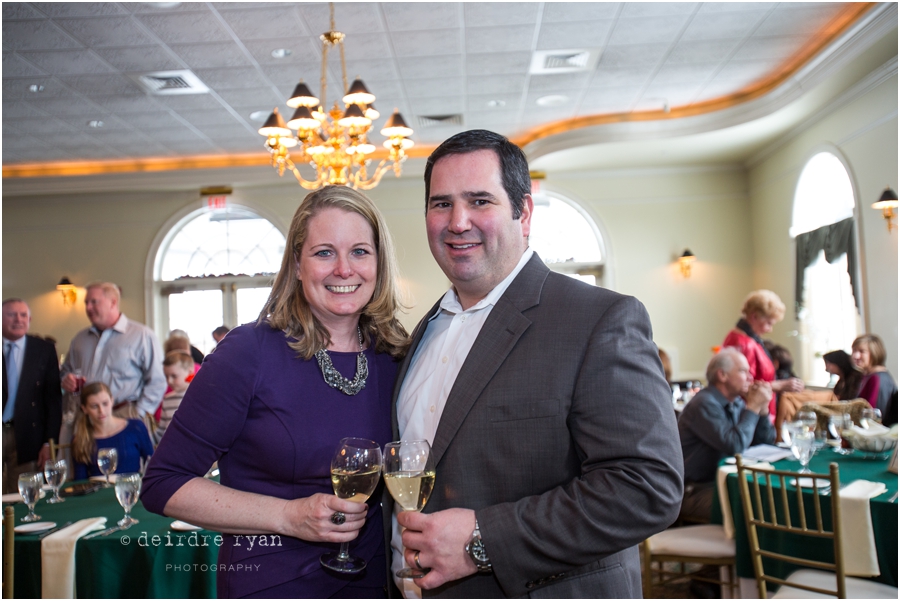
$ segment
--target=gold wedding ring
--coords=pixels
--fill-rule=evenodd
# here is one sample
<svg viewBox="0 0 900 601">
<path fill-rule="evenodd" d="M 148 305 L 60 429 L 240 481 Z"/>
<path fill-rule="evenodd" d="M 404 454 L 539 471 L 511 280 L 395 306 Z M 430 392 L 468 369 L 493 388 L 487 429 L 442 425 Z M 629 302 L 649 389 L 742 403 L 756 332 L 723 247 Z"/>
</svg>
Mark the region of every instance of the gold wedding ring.
<svg viewBox="0 0 900 601">
<path fill-rule="evenodd" d="M 419 558 L 420 551 L 416 551 L 414 555 L 414 562 L 417 568 L 421 571 L 425 571 L 427 569 L 420 565 Z"/>
</svg>

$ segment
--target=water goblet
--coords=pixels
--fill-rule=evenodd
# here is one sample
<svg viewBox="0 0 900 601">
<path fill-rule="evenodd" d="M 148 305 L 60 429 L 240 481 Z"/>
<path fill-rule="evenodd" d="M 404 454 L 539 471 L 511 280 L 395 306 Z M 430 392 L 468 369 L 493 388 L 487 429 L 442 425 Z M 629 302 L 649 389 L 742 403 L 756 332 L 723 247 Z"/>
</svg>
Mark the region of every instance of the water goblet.
<svg viewBox="0 0 900 601">
<path fill-rule="evenodd" d="M 849 414 L 841 414 L 829 416 L 828 427 L 829 443 L 835 447 L 834 450 L 837 454 L 846 455 L 853 453 L 848 440 L 844 437 L 844 433 L 852 428 L 853 423 Z"/>
<path fill-rule="evenodd" d="M 59 459 L 57 460 L 49 460 L 44 463 L 43 472 L 48 485 L 53 489 L 54 496 L 46 502 L 53 504 L 66 501 L 59 494 L 60 488 L 66 479 L 68 467 L 66 459 Z"/>
<path fill-rule="evenodd" d="M 115 487 L 116 498 L 125 511 L 124 518 L 116 523 L 120 526 L 126 528 L 140 522 L 130 516 L 130 511 L 139 499 L 142 482 L 141 474 L 137 473 L 128 473 L 119 475 L 116 480 Z"/>
<path fill-rule="evenodd" d="M 110 474 L 115 473 L 117 466 L 118 458 L 117 449 L 113 447 L 98 449 L 97 462 L 100 472 L 107 478 L 103 488 L 108 488 L 111 486 L 109 478 Z"/>
<path fill-rule="evenodd" d="M 27 472 L 20 475 L 18 479 L 18 489 L 29 511 L 27 515 L 20 520 L 23 522 L 34 522 L 39 520 L 41 516 L 35 514 L 34 509 L 44 482 L 43 475 L 41 472 Z"/>
<path fill-rule="evenodd" d="M 433 489 L 435 480 L 435 468 L 430 446 L 427 440 L 390 442 L 385 446 L 384 459 L 384 475 L 386 487 L 394 500 L 402 510 L 420 512 L 425 506 Z M 396 571 L 396 577 L 417 579 L 424 577 L 427 572 L 407 567 Z"/>
<path fill-rule="evenodd" d="M 817 414 L 812 411 L 799 411 L 793 420 L 798 422 L 806 429 L 815 432 L 817 425 Z"/>
<path fill-rule="evenodd" d="M 792 439 L 791 446 L 791 450 L 794 455 L 801 463 L 801 468 L 798 473 L 812 473 L 808 466 L 814 452 L 814 444 L 815 438 L 814 433 L 808 430 L 803 430 L 795 433 Z"/>
<path fill-rule="evenodd" d="M 379 445 L 374 441 L 356 438 L 345 438 L 340 441 L 331 462 L 331 479 L 336 497 L 363 504 L 374 491 L 379 481 L 382 464 L 382 453 Z M 355 574 L 361 572 L 366 566 L 365 560 L 349 554 L 349 542 L 342 542 L 339 551 L 325 554 L 320 557 L 320 562 L 323 567 L 343 574 Z"/>
<path fill-rule="evenodd" d="M 869 429 L 871 424 L 882 424 L 882 413 L 880 409 L 876 408 L 866 408 L 861 412 L 860 426 L 866 429 Z"/>
</svg>

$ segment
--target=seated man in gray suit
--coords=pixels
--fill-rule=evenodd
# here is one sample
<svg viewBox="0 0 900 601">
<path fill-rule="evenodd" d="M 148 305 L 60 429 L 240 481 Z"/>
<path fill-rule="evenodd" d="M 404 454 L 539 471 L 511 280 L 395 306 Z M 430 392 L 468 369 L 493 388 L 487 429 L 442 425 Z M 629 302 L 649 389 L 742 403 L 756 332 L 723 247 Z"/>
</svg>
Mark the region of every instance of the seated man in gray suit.
<svg viewBox="0 0 900 601">
<path fill-rule="evenodd" d="M 710 360 L 707 369 L 708 386 L 696 394 L 685 407 L 678 425 L 684 459 L 685 491 L 680 517 L 695 522 L 709 522 L 716 471 L 722 458 L 744 452 L 751 445 L 775 443 L 775 431 L 768 417 L 768 408 L 772 390 L 767 382 L 753 382 L 745 356 L 736 347 L 725 347 Z"/>
<path fill-rule="evenodd" d="M 484 597 L 642 597 L 638 543 L 669 525 L 677 515 L 682 493 L 682 466 L 670 393 L 652 337 L 649 316 L 640 301 L 550 271 L 528 245 L 533 210 L 527 161 L 521 150 L 499 134 L 477 129 L 459 134 L 444 142 L 428 159 L 425 174 L 427 235 L 432 253 L 453 286 L 416 327 L 395 388 L 395 436 L 403 440 L 429 439 L 437 466 L 434 490 L 423 512 L 395 512 L 393 527 L 394 570 L 405 564 L 431 570 L 420 580 L 394 578 L 405 596 Z"/>
</svg>

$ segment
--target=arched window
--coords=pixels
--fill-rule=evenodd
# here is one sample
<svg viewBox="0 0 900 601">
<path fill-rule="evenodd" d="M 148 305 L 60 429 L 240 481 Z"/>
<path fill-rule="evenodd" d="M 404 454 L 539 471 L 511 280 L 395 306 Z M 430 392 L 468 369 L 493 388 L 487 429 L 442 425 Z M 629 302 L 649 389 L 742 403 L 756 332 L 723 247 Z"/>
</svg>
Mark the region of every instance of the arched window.
<svg viewBox="0 0 900 601">
<path fill-rule="evenodd" d="M 801 355 L 795 363 L 800 376 L 812 384 L 825 385 L 830 381 L 821 356 L 828 351 L 842 349 L 849 352 L 852 341 L 859 332 L 860 318 L 854 293 L 856 264 L 854 209 L 855 203 L 853 188 L 847 169 L 838 157 L 828 152 L 821 152 L 811 157 L 802 171 L 796 188 L 790 233 L 797 246 L 797 316 L 799 320 Z"/>
<path fill-rule="evenodd" d="M 157 330 L 163 337 L 174 328 L 186 331 L 193 345 L 207 353 L 216 344 L 211 336 L 212 330 L 221 325 L 234 326 L 256 320 L 270 290 L 273 277 L 280 267 L 286 237 L 269 221 L 244 207 L 230 206 L 225 208 L 202 208 L 184 217 L 167 233 L 157 253 L 153 272 L 157 325 Z"/>
<path fill-rule="evenodd" d="M 551 192 L 542 192 L 533 193 L 534 209 L 529 244 L 552 270 L 567 274 L 582 280 L 592 285 L 607 285 L 605 268 L 606 256 L 603 237 L 598 227 L 581 206 L 570 200 Z"/>
</svg>

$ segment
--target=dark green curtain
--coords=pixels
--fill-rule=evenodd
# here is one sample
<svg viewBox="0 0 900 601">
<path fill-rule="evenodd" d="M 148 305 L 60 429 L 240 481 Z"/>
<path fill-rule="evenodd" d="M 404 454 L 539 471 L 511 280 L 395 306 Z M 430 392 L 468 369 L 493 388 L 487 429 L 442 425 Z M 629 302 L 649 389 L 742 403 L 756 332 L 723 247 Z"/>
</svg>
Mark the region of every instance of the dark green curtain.
<svg viewBox="0 0 900 601">
<path fill-rule="evenodd" d="M 824 251 L 826 260 L 830 263 L 835 263 L 842 255 L 847 254 L 847 267 L 855 303 L 859 309 L 858 282 L 856 272 L 857 259 L 855 245 L 854 222 L 852 217 L 839 222 L 799 235 L 796 239 L 796 278 L 795 293 L 796 303 L 795 307 L 798 319 L 800 310 L 803 306 L 803 287 L 805 270 L 815 259 L 820 251 Z"/>
</svg>

